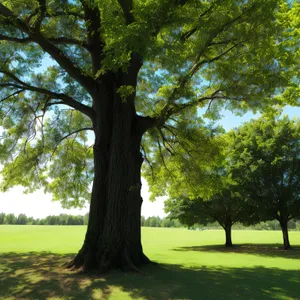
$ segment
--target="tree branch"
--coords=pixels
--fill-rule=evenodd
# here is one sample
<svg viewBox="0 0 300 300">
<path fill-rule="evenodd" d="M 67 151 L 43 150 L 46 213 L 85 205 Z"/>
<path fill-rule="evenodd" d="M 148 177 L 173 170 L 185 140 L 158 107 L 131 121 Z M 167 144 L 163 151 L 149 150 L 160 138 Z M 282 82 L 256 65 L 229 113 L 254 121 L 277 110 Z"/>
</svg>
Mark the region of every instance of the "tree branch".
<svg viewBox="0 0 300 300">
<path fill-rule="evenodd" d="M 62 37 L 58 37 L 54 38 L 48 38 L 49 42 L 51 42 L 53 44 L 66 44 L 82 46 L 84 48 L 90 51 L 91 50 L 87 43 L 84 41 L 72 38 Z"/>
<path fill-rule="evenodd" d="M 163 124 L 171 115 L 179 112 L 188 107 L 191 107 L 200 103 L 206 100 L 223 99 L 226 97 L 218 95 L 217 94 L 222 91 L 217 90 L 209 96 L 202 97 L 195 101 L 179 105 L 174 104 L 175 99 L 179 97 L 178 95 L 184 88 L 187 83 L 196 73 L 204 64 L 213 62 L 219 59 L 224 56 L 228 53 L 233 49 L 238 46 L 238 44 L 234 44 L 226 50 L 220 54 L 210 59 L 206 59 L 201 61 L 195 62 L 188 73 L 184 77 L 179 80 L 179 85 L 173 91 L 166 104 L 162 109 L 158 118 L 152 120 L 153 124 L 150 126 L 157 126 Z M 197 57 L 197 61 L 201 57 L 201 53 Z M 169 106 L 173 103 L 172 107 Z"/>
<path fill-rule="evenodd" d="M 227 27 L 231 25 L 237 21 L 248 11 L 255 6 L 253 3 L 253 5 L 244 10 L 241 14 L 225 23 L 214 33 L 212 34 L 216 36 L 225 30 L 226 28 Z M 185 41 L 186 40 L 194 34 L 194 33 L 200 29 L 201 29 L 201 25 L 197 25 L 199 26 L 196 26 L 190 30 L 186 32 L 181 36 L 181 40 Z M 207 11 L 202 14 L 203 16 L 209 12 L 209 11 Z M 213 6 L 214 4 L 211 5 Z M 210 7 L 212 8 L 214 7 Z M 210 8 L 208 9 L 210 10 Z"/>
<path fill-rule="evenodd" d="M 9 95 L 2 99 L 0 99 L 0 103 L 1 103 L 16 95 L 20 94 L 21 92 L 25 91 L 25 89 L 21 89 Z"/>
<path fill-rule="evenodd" d="M 94 129 L 91 127 L 84 127 L 86 128 L 81 128 L 70 133 L 62 137 L 55 146 L 51 155 L 50 161 L 54 155 L 55 151 L 56 153 L 57 148 L 61 142 L 74 134 L 76 134 L 82 131 L 91 130 L 93 131 Z"/>
<path fill-rule="evenodd" d="M 12 11 L 10 10 L 2 4 L 0 2 L 0 14 L 6 17 L 12 17 L 14 16 Z"/>
<path fill-rule="evenodd" d="M 38 16 L 35 22 L 35 31 L 39 32 L 41 27 L 41 25 L 46 13 L 46 0 L 38 0 L 39 5 L 38 10 Z"/>
<path fill-rule="evenodd" d="M 190 72 L 190 77 L 192 77 L 200 68 L 202 66 L 207 63 L 210 63 L 215 61 L 219 59 L 228 53 L 238 45 L 239 44 L 234 44 L 234 45 L 230 47 L 225 51 L 223 52 L 219 55 L 211 59 L 208 59 L 200 61 L 199 62 L 194 64 L 193 67 Z"/>
<path fill-rule="evenodd" d="M 47 102 L 44 107 L 43 110 L 46 110 L 47 107 L 50 107 L 56 105 L 61 105 L 66 104 L 62 101 L 58 101 L 60 102 Z"/>
<path fill-rule="evenodd" d="M 157 143 L 159 150 L 160 157 L 165 168 L 170 174 L 173 178 L 174 176 L 174 175 L 168 168 L 165 162 L 165 161 L 162 151 L 162 147 L 160 143 L 158 136 L 157 138 Z"/>
<path fill-rule="evenodd" d="M 65 94 L 61 93 L 56 93 L 43 88 L 38 87 L 30 85 L 24 82 L 17 77 L 13 74 L 8 71 L 0 69 L 0 73 L 2 73 L 6 75 L 18 84 L 10 83 L 8 83 L 0 84 L 0 87 L 12 87 L 27 90 L 36 92 L 50 96 L 53 99 L 59 99 L 63 101 L 63 104 L 65 104 L 81 112 L 86 115 L 92 119 L 94 118 L 94 112 L 92 108 L 81 103 L 75 100 L 71 97 Z"/>
<path fill-rule="evenodd" d="M 160 114 L 163 116 L 166 115 L 167 117 L 168 118 L 172 112 L 173 108 L 170 109 L 170 106 L 174 101 L 177 96 L 184 88 L 187 83 L 196 73 L 200 68 L 202 66 L 207 63 L 210 63 L 219 59 L 223 56 L 230 52 L 231 50 L 237 46 L 237 44 L 236 44 L 231 47 L 230 47 L 219 55 L 213 58 L 208 60 L 208 59 L 196 62 L 194 64 L 191 68 L 189 72 L 181 79 L 180 78 L 179 86 L 174 89 L 165 106 L 162 110 Z M 208 100 L 212 98 L 210 97 L 208 98 L 204 97 L 201 101 Z M 197 56 L 197 60 L 201 57 L 201 53 Z M 182 105 L 183 108 L 190 106 L 190 105 L 186 106 L 186 104 Z M 181 108 L 178 112 L 182 110 Z"/>
<path fill-rule="evenodd" d="M 46 52 L 75 80 L 80 84 L 91 94 L 93 94 L 95 89 L 96 83 L 93 78 L 90 77 L 83 73 L 81 69 L 76 65 L 58 48 L 46 38 L 41 34 L 39 30 L 33 30 L 25 23 L 14 15 L 12 11 L 5 7 L 4 5 L 0 4 L 0 15 L 5 16 L 9 24 L 14 26 L 20 30 L 25 33 L 35 42 Z"/>
<path fill-rule="evenodd" d="M 134 17 L 132 13 L 133 5 L 133 1 L 131 0 L 118 0 L 118 2 L 120 5 L 123 11 L 127 26 L 128 25 L 134 22 Z"/>
<path fill-rule="evenodd" d="M 182 34 L 181 39 L 183 41 L 187 40 L 189 37 L 199 29 L 198 27 L 194 27 L 194 28 Z M 216 3 L 214 1 L 209 7 L 208 9 L 203 12 L 200 16 L 200 18 L 202 18 L 206 15 L 212 10 Z"/>
<path fill-rule="evenodd" d="M 84 20 L 84 15 L 82 14 L 70 11 L 58 11 L 56 12 L 46 13 L 46 17 L 52 18 L 50 17 L 66 16 L 71 16 L 79 18 L 83 20 Z"/>
<path fill-rule="evenodd" d="M 65 69 L 68 74 L 80 84 L 91 94 L 95 93 L 94 92 L 95 85 L 95 81 L 90 77 L 82 72 L 83 71 L 68 58 L 55 46 L 49 41 L 46 39 L 40 34 L 38 34 L 35 39 L 35 40 L 43 49 L 45 51 L 64 69 Z"/>
<path fill-rule="evenodd" d="M 81 46 L 86 49 L 89 50 L 90 50 L 87 43 L 83 41 L 77 39 L 64 37 L 54 37 L 52 38 L 48 38 L 48 41 L 56 45 L 56 44 L 75 45 Z M 27 43 L 34 42 L 34 40 L 28 37 L 24 38 L 10 37 L 11 36 L 1 35 L 0 33 L 0 40 L 8 41 L 23 44 Z"/>
<path fill-rule="evenodd" d="M 152 166 L 151 162 L 148 157 L 144 146 L 142 145 L 144 144 L 141 144 L 141 148 L 142 150 L 143 156 L 146 162 L 149 166 L 151 170 L 152 181 L 153 179 L 153 182 L 155 177 L 154 175 L 153 164 Z"/>
<path fill-rule="evenodd" d="M 172 145 L 168 142 L 161 129 L 162 128 L 157 128 L 157 129 L 159 132 L 163 142 L 163 144 L 166 149 L 170 154 L 171 155 L 173 156 L 175 152 L 175 151 Z"/>
<path fill-rule="evenodd" d="M 0 40 L 9 41 L 20 43 L 24 43 L 24 44 L 29 42 L 33 42 L 32 41 L 29 37 L 25 38 L 21 38 L 11 37 L 4 35 L 0 34 Z"/>
<path fill-rule="evenodd" d="M 74 134 L 78 133 L 82 131 L 91 130 L 93 131 L 94 129 L 91 127 L 84 127 L 86 128 L 81 128 L 72 132 L 68 134 L 63 137 L 62 138 L 59 142 L 60 143 L 65 139 L 69 137 Z"/>
<path fill-rule="evenodd" d="M 83 7 L 84 13 L 84 17 L 87 27 L 87 31 L 88 47 L 92 57 L 92 70 L 94 77 L 98 71 L 101 67 L 101 63 L 103 58 L 103 54 L 104 42 L 101 37 L 100 30 L 101 32 L 101 17 L 98 5 L 92 5 L 89 1 L 85 0 L 80 0 Z"/>
</svg>

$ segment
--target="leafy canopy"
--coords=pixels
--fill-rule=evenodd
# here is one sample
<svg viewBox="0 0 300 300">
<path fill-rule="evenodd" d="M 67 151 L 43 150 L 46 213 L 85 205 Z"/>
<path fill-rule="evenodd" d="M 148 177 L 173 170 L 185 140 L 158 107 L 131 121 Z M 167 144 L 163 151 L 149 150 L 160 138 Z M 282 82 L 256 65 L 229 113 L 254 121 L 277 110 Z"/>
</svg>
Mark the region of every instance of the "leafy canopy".
<svg viewBox="0 0 300 300">
<path fill-rule="evenodd" d="M 139 55 L 143 62 L 136 86 L 120 86 L 117 91 L 125 106 L 127 96 L 135 94 L 135 108 L 139 116 L 149 117 L 152 121 L 152 128 L 144 137 L 144 156 L 152 161 L 160 148 L 168 149 L 168 144 L 174 144 L 179 137 L 184 143 L 190 143 L 188 139 L 195 128 L 203 127 L 203 121 L 198 115 L 198 108 L 209 107 L 205 117 L 217 118 L 221 106 L 241 113 L 248 109 L 259 109 L 275 103 L 298 105 L 299 87 L 297 68 L 299 61 L 299 3 L 274 0 L 260 1 L 256 0 L 246 1 L 153 0 L 149 1 L 133 0 L 104 1 L 89 0 L 2 0 L 0 4 L 0 126 L 1 133 L 0 158 L 3 169 L 2 191 L 20 183 L 30 191 L 43 187 L 53 193 L 55 199 L 60 199 L 65 206 L 80 205 L 89 197 L 88 188 L 93 178 L 91 138 L 86 132 L 93 131 L 92 121 L 94 114 L 95 85 L 106 82 L 111 74 L 131 72 L 130 66 L 133 58 Z M 204 127 L 202 134 L 204 141 L 208 133 Z M 213 148 L 203 147 L 208 151 Z"/>
<path fill-rule="evenodd" d="M 181 223 L 191 226 L 195 224 L 205 224 L 216 220 L 223 228 L 230 227 L 237 221 L 247 225 L 264 221 L 277 219 L 281 224 L 286 224 L 289 220 L 300 217 L 300 122 L 296 119 L 291 120 L 286 116 L 280 118 L 280 112 L 271 114 L 265 114 L 257 120 L 253 120 L 224 135 L 223 139 L 227 142 L 223 150 L 223 158 L 217 166 L 201 169 L 202 162 L 194 156 L 188 158 L 185 165 L 181 170 L 182 175 L 179 181 L 172 180 L 170 175 L 160 172 L 159 182 L 166 185 L 165 189 L 169 194 L 169 198 L 165 203 L 165 210 L 171 218 L 179 219 Z M 207 171 L 207 178 L 211 177 L 213 187 L 209 186 L 201 187 L 207 183 L 200 176 Z M 210 189 L 212 195 L 205 200 L 202 196 L 204 188 Z M 180 157 L 176 156 L 176 163 L 180 164 Z M 199 170 L 194 174 L 193 169 Z M 203 145 L 200 140 L 198 146 Z"/>
<path fill-rule="evenodd" d="M 230 170 L 232 177 L 241 187 L 244 192 L 244 196 L 249 199 L 249 203 L 258 209 L 261 220 L 271 220 L 275 219 L 281 222 L 286 222 L 292 219 L 300 216 L 300 123 L 299 119 L 289 120 L 287 116 L 280 118 L 276 115 L 266 115 L 257 120 L 246 124 L 237 130 L 230 133 L 232 140 L 230 157 L 231 163 Z"/>
</svg>

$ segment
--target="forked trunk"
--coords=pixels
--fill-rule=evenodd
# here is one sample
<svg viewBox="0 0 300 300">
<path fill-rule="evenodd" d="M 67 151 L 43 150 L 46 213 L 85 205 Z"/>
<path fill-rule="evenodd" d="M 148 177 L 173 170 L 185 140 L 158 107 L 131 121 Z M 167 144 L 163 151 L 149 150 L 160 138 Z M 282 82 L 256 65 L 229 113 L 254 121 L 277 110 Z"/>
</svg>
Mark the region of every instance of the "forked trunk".
<svg viewBox="0 0 300 300">
<path fill-rule="evenodd" d="M 288 221 L 282 220 L 281 219 L 280 223 L 283 236 L 283 239 L 284 249 L 288 250 L 287 249 L 291 248 L 290 241 L 289 243 L 288 227 Z"/>
</svg>

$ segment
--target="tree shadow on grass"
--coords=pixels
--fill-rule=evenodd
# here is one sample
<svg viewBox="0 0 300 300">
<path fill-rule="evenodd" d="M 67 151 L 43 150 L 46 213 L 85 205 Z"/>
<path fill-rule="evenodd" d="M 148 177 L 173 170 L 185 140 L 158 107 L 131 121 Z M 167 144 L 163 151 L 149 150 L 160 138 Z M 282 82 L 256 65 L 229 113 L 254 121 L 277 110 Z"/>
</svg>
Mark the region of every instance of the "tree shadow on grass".
<svg viewBox="0 0 300 300">
<path fill-rule="evenodd" d="M 284 250 L 282 244 L 252 244 L 247 244 L 235 245 L 232 247 L 226 247 L 223 245 L 204 245 L 198 246 L 180 247 L 171 250 L 180 251 L 192 251 L 207 252 L 230 253 L 252 254 L 261 256 L 276 257 L 294 259 L 300 259 L 300 246 L 294 246 L 288 250 Z"/>
<path fill-rule="evenodd" d="M 1 263 L 0 276 L 0 299 L 72 299 L 76 300 L 99 299 L 126 299 L 126 296 L 135 299 L 159 300 L 174 299 L 237 299 L 299 299 L 300 275 L 300 270 L 267 269 L 262 267 L 248 268 L 209 268 L 204 266 L 197 268 L 185 268 L 180 265 L 151 265 L 142 269 L 144 275 L 114 271 L 104 275 L 88 275 L 64 269 L 61 265 L 71 259 L 73 255 L 62 255 L 43 252 L 41 253 L 7 253 L 0 256 Z"/>
</svg>

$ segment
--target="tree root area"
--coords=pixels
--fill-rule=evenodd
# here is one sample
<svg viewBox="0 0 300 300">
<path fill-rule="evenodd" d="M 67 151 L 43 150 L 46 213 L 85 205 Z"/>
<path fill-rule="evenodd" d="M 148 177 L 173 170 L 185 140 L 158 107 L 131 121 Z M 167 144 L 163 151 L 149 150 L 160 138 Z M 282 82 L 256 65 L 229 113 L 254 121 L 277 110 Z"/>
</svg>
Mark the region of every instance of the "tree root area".
<svg viewBox="0 0 300 300">
<path fill-rule="evenodd" d="M 156 264 L 149 259 L 143 252 L 133 255 L 125 248 L 118 252 L 112 251 L 106 251 L 101 254 L 89 251 L 80 250 L 73 260 L 65 265 L 68 269 L 79 269 L 85 273 L 97 273 L 102 274 L 106 273 L 111 270 L 116 269 L 126 272 L 133 271 L 142 274 L 141 269 L 142 266 L 152 264 Z"/>
</svg>

